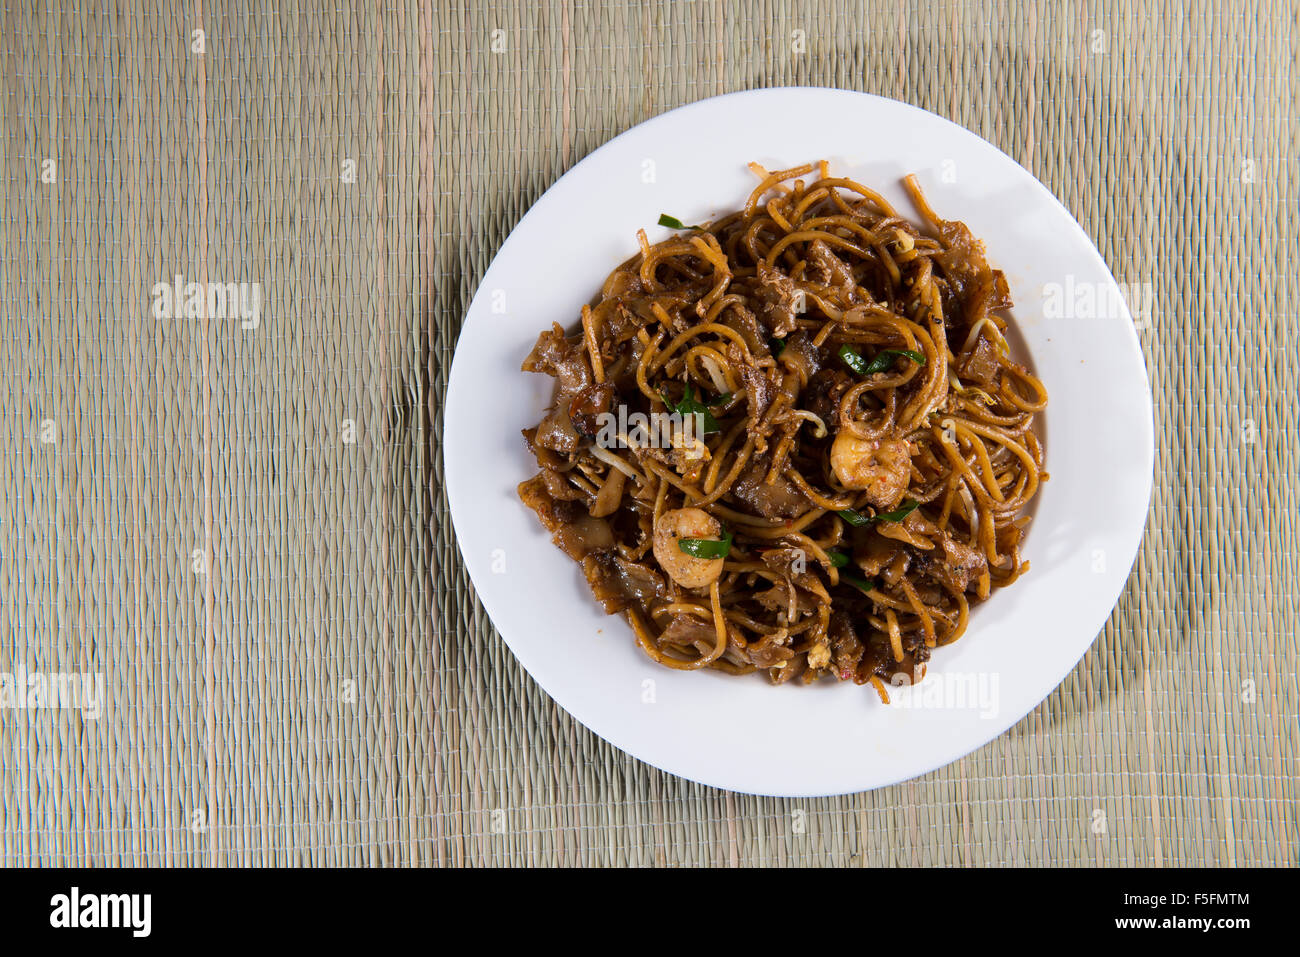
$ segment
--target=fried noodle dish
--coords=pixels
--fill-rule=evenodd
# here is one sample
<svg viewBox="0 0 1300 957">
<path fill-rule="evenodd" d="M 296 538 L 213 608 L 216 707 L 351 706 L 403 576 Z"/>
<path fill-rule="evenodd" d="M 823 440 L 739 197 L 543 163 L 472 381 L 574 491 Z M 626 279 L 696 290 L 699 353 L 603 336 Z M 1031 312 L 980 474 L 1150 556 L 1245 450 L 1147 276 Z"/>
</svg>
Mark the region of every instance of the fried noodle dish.
<svg viewBox="0 0 1300 957">
<path fill-rule="evenodd" d="M 823 162 L 775 172 L 750 164 L 760 181 L 741 210 L 700 226 L 662 216 L 674 236 L 652 245 L 642 229 L 639 253 L 613 271 L 570 335 L 559 324 L 542 333 L 522 369 L 556 378 L 555 404 L 538 425 L 523 433 L 541 471 L 518 489 L 562 550 L 578 563 L 604 611 L 625 616 L 642 651 L 666 667 L 742 674 L 763 670 L 774 683 L 832 677 L 873 685 L 885 701 L 890 681 L 919 679 L 934 648 L 960 638 L 972 607 L 1028 571 L 1020 553 L 1029 504 L 1046 476 L 1033 418 L 1048 403 L 1044 385 L 1015 359 L 1007 340 L 1009 285 L 964 224 L 938 218 L 911 175 L 904 182 L 921 222 L 902 217 L 877 192 L 852 180 L 833 177 Z"/>
</svg>

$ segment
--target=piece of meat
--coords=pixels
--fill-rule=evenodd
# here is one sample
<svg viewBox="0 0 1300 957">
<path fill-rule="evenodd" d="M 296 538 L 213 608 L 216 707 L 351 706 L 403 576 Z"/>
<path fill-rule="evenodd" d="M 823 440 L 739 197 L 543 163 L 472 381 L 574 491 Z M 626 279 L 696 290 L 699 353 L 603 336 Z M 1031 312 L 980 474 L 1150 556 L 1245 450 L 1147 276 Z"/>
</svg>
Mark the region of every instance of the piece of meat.
<svg viewBox="0 0 1300 957">
<path fill-rule="evenodd" d="M 615 298 L 626 297 L 633 298 L 641 296 L 645 290 L 638 271 L 634 269 L 619 269 L 609 276 L 602 293 L 604 298 Z"/>
<path fill-rule="evenodd" d="M 769 611 L 789 613 L 792 585 L 782 583 L 754 594 L 752 598 Z M 789 618 L 791 623 L 805 616 L 816 612 L 818 604 L 809 594 L 798 588 L 794 588 L 794 615 Z"/>
<path fill-rule="evenodd" d="M 634 339 L 637 331 L 646 324 L 645 320 L 626 306 L 621 299 L 613 301 L 605 313 L 602 337 L 605 341 L 620 345 Z"/>
<path fill-rule="evenodd" d="M 951 285 L 954 291 L 964 303 L 968 292 L 978 288 L 985 276 L 991 278 L 991 270 L 987 262 L 984 243 L 972 235 L 965 223 L 957 221 L 939 221 L 939 235 L 943 248 L 932 255 L 932 261 L 939 266 L 943 276 Z"/>
<path fill-rule="evenodd" d="M 856 284 L 848 267 L 830 248 L 822 239 L 815 239 L 808 245 L 807 259 L 811 266 L 811 277 L 818 283 L 840 289 L 844 294 L 846 299 L 850 298 Z"/>
<path fill-rule="evenodd" d="M 817 373 L 821 366 L 821 357 L 817 348 L 803 331 L 799 331 L 792 334 L 788 339 L 784 348 L 781 353 L 781 361 L 786 364 L 792 364 L 802 370 L 804 380 L 809 380 Z"/>
<path fill-rule="evenodd" d="M 569 481 L 560 471 L 548 468 L 543 468 L 541 475 L 549 495 L 556 501 L 572 501 L 587 502 L 588 494 Z"/>
<path fill-rule="evenodd" d="M 614 614 L 634 605 L 644 607 L 652 601 L 662 599 L 666 594 L 666 586 L 662 576 L 644 565 L 626 560 L 612 551 L 590 553 L 582 559 L 584 573 L 593 593 L 608 614 Z"/>
<path fill-rule="evenodd" d="M 583 503 L 586 495 L 553 470 L 544 469 L 541 473 L 519 485 L 517 491 L 522 501 L 535 511 L 545 527 L 553 533 L 552 541 L 572 558 L 579 561 L 592 552 L 613 549 L 615 542 L 612 529 L 605 519 L 591 516 Z"/>
<path fill-rule="evenodd" d="M 835 673 L 842 680 L 851 680 L 856 673 L 864 652 L 864 648 L 858 637 L 849 617 L 841 612 L 834 612 L 831 617 L 828 630 Z"/>
<path fill-rule="evenodd" d="M 760 421 L 770 405 L 777 391 L 777 387 L 764 369 L 760 369 L 748 360 L 743 350 L 734 342 L 730 342 L 727 348 L 727 357 L 733 369 L 738 371 L 745 389 L 749 415 L 749 433 L 754 434 L 758 431 Z"/>
<path fill-rule="evenodd" d="M 601 417 L 609 413 L 617 394 L 615 388 L 607 383 L 589 385 L 577 393 L 569 402 L 567 411 L 575 430 L 581 435 L 588 437 L 596 437 L 601 427 Z"/>
<path fill-rule="evenodd" d="M 998 529 L 995 536 L 996 542 L 996 551 L 1005 554 L 1010 552 L 1020 544 L 1024 534 L 1024 528 L 1015 524 L 1008 524 Z"/>
<path fill-rule="evenodd" d="M 854 551 L 854 559 L 864 576 L 870 579 L 878 576 L 901 555 L 906 557 L 907 553 L 903 545 L 897 540 L 879 535 L 874 527 L 854 529 L 855 546 Z"/>
<path fill-rule="evenodd" d="M 822 581 L 809 570 L 810 556 L 800 547 L 777 547 L 762 550 L 759 557 L 764 565 L 798 587 L 814 594 L 819 590 Z"/>
<path fill-rule="evenodd" d="M 769 265 L 763 260 L 759 260 L 756 272 L 758 313 L 757 318 L 771 338 L 784 338 L 795 329 L 799 291 L 793 280 L 778 269 Z"/>
<path fill-rule="evenodd" d="M 517 491 L 522 501 L 536 512 L 543 524 L 549 531 L 556 532 L 564 525 L 577 519 L 587 513 L 579 502 L 557 500 L 549 491 L 544 476 L 540 474 L 518 485 Z"/>
<path fill-rule="evenodd" d="M 955 221 L 939 221 L 939 235 L 945 247 L 931 257 L 938 266 L 960 307 L 961 316 L 967 329 L 993 309 L 1009 308 L 1011 304 L 1008 285 L 1003 272 L 990 269 L 983 242 L 975 238 L 965 224 Z M 945 308 L 945 319 L 950 325 L 956 317 L 951 309 Z"/>
<path fill-rule="evenodd" d="M 997 349 L 990 340 L 981 334 L 970 351 L 959 357 L 958 374 L 963 381 L 973 382 L 985 386 L 993 385 L 1000 365 Z"/>
<path fill-rule="evenodd" d="M 863 650 L 854 679 L 855 683 L 862 684 L 870 680 L 872 675 L 881 676 L 888 684 L 889 676 L 896 671 L 896 664 L 893 655 L 892 646 L 887 635 L 876 631 L 863 642 Z"/>
<path fill-rule="evenodd" d="M 764 482 L 771 463 L 767 455 L 755 459 L 748 468 L 738 479 L 729 492 L 733 497 L 747 506 L 754 514 L 771 519 L 783 518 L 792 519 L 806 511 L 812 504 L 795 485 L 783 476 L 778 475 L 772 484 Z"/>
<path fill-rule="evenodd" d="M 1010 309 L 1014 304 L 1010 294 L 1009 284 L 1002 270 L 991 269 L 992 288 L 988 305 L 990 310 Z"/>
<path fill-rule="evenodd" d="M 768 355 L 770 351 L 765 337 L 753 313 L 742 304 L 736 303 L 729 307 L 721 324 L 733 329 L 739 333 L 744 340 L 752 356 L 760 357 Z"/>
<path fill-rule="evenodd" d="M 925 565 L 925 571 L 933 577 L 959 592 L 966 590 L 989 570 L 985 556 L 972 546 L 960 543 L 945 535 L 940 542 L 942 555 L 935 554 Z"/>
<path fill-rule="evenodd" d="M 661 636 L 660 642 L 687 647 L 713 647 L 717 640 L 716 627 L 713 622 L 706 622 L 697 617 L 690 615 L 674 614 Z"/>
<path fill-rule="evenodd" d="M 751 643 L 746 650 L 748 656 L 751 663 L 760 668 L 771 668 L 783 662 L 788 661 L 794 656 L 794 652 L 788 646 L 790 639 L 784 628 L 773 634 L 766 635 L 756 642 Z"/>
<path fill-rule="evenodd" d="M 854 383 L 852 377 L 844 371 L 832 368 L 821 369 L 811 376 L 799 399 L 802 408 L 818 416 L 832 433 L 838 429 L 838 412 L 840 401 L 844 395 Z"/>
<path fill-rule="evenodd" d="M 934 548 L 934 539 L 940 536 L 941 532 L 935 524 L 925 517 L 919 508 L 911 512 L 900 522 L 880 522 L 873 527 L 879 535 L 905 543 L 923 551 L 928 551 Z"/>
<path fill-rule="evenodd" d="M 761 552 L 760 559 L 765 566 L 786 578 L 793 578 L 805 572 L 808 560 L 806 552 L 799 548 L 789 547 L 776 547 L 766 549 Z"/>
<path fill-rule="evenodd" d="M 805 659 L 801 658 L 789 661 L 782 666 L 774 667 L 768 670 L 769 678 L 773 684 L 778 685 L 794 680 L 803 676 L 807 668 Z"/>
<path fill-rule="evenodd" d="M 580 561 L 592 552 L 612 549 L 616 543 L 608 521 L 602 518 L 595 518 L 585 513 L 573 521 L 563 525 L 555 532 L 552 541 L 575 561 Z"/>
<path fill-rule="evenodd" d="M 529 449 L 535 456 L 539 466 L 545 469 L 562 469 L 568 462 L 567 457 L 536 443 L 537 426 L 528 429 L 520 430 Z"/>
<path fill-rule="evenodd" d="M 557 378 L 560 392 L 574 395 L 589 385 L 593 379 L 581 336 L 572 340 L 565 338 L 562 327 L 553 323 L 552 328 L 541 333 L 534 347 L 522 365 L 522 371 L 546 374 Z"/>
<path fill-rule="evenodd" d="M 567 396 L 561 395 L 557 407 L 548 413 L 539 424 L 533 442 L 538 446 L 560 452 L 569 453 L 577 451 L 581 443 L 581 437 L 575 428 L 568 411 L 569 400 Z"/>
</svg>

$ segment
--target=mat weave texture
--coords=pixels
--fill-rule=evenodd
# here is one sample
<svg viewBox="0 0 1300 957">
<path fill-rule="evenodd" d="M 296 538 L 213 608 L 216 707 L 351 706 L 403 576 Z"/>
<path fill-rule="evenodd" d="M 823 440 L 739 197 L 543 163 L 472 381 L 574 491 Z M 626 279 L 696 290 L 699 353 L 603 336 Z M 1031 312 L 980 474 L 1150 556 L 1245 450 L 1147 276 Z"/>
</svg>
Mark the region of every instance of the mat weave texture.
<svg viewBox="0 0 1300 957">
<path fill-rule="evenodd" d="M 0 860 L 4 865 L 495 864 L 693 865 L 1294 864 L 1300 856 L 1297 802 L 1297 313 L 1300 14 L 1294 4 L 699 2 L 314 4 L 202 3 L 41 4 L 11 0 L 0 18 L 0 672 L 102 675 L 102 710 L 0 709 Z M 480 277 L 511 228 L 558 175 L 615 134 L 675 106 L 727 91 L 790 84 L 834 85 L 898 98 L 946 116 L 997 144 L 1047 184 L 1084 226 L 1121 282 L 1151 285 L 1152 312 L 1139 331 L 1156 398 L 1157 476 L 1148 531 L 1129 585 L 1099 640 L 1062 686 L 1012 730 L 963 760 L 901 786 L 823 801 L 752 798 L 689 783 L 635 761 L 569 719 L 522 671 L 479 607 L 456 549 L 441 483 L 440 410 L 460 322 Z M 155 286 L 183 282 L 257 283 L 259 308 L 221 318 L 158 317 Z"/>
</svg>

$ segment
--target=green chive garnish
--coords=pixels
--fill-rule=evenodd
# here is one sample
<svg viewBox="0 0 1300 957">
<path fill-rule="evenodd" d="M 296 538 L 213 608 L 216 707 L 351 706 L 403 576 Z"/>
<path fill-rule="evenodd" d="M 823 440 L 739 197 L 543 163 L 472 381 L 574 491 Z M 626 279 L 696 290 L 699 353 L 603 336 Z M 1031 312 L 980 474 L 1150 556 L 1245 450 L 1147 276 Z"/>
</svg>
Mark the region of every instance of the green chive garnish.
<svg viewBox="0 0 1300 957">
<path fill-rule="evenodd" d="M 852 509 L 839 510 L 837 514 L 850 525 L 856 527 L 863 527 L 871 523 L 871 519 Z"/>
<path fill-rule="evenodd" d="M 842 568 L 846 566 L 849 560 L 849 556 L 843 552 L 837 551 L 831 551 L 827 553 L 833 567 L 837 568 Z"/>
<path fill-rule="evenodd" d="M 837 351 L 838 356 L 842 359 L 849 368 L 860 375 L 866 375 L 868 366 L 866 362 L 860 354 L 850 346 L 846 344 L 841 346 Z"/>
<path fill-rule="evenodd" d="M 672 229 L 679 230 L 684 229 L 703 230 L 703 226 L 693 225 L 687 225 L 675 217 L 665 214 L 661 214 L 658 221 L 659 225 Z"/>
<path fill-rule="evenodd" d="M 704 435 L 720 432 L 720 426 L 710 412 L 710 406 L 719 406 L 727 404 L 732 398 L 731 393 L 725 393 L 707 404 L 694 399 L 692 386 L 688 383 L 685 388 L 683 399 L 675 404 L 666 394 L 660 393 L 670 412 L 682 415 L 695 415 Z"/>
<path fill-rule="evenodd" d="M 844 344 L 837 350 L 837 354 L 852 370 L 860 375 L 870 375 L 884 372 L 891 368 L 894 358 L 900 356 L 910 359 L 918 364 L 925 365 L 926 359 L 922 353 L 912 350 L 884 349 L 868 362 L 851 346 Z"/>
<path fill-rule="evenodd" d="M 910 499 L 905 501 L 900 508 L 892 512 L 880 513 L 870 517 L 864 515 L 852 509 L 839 510 L 837 514 L 849 524 L 855 527 L 863 527 L 876 522 L 896 522 L 901 521 L 919 507 L 919 503 Z"/>
<path fill-rule="evenodd" d="M 839 581 L 853 586 L 865 593 L 871 592 L 875 588 L 875 583 L 850 574 L 841 572 L 839 576 Z"/>
<path fill-rule="evenodd" d="M 705 559 L 725 558 L 729 554 L 734 534 L 727 532 L 721 540 L 685 538 L 679 539 L 677 543 L 680 550 L 685 553 L 694 557 Z"/>
<path fill-rule="evenodd" d="M 891 512 L 877 514 L 873 521 L 898 522 L 904 519 L 919 507 L 919 503 L 910 499 L 905 501 L 899 509 Z"/>
<path fill-rule="evenodd" d="M 874 374 L 886 371 L 892 367 L 894 357 L 901 356 L 910 359 L 920 365 L 924 365 L 926 360 L 922 353 L 911 350 L 904 350 L 886 349 L 877 354 L 867 367 L 865 374 Z"/>
</svg>

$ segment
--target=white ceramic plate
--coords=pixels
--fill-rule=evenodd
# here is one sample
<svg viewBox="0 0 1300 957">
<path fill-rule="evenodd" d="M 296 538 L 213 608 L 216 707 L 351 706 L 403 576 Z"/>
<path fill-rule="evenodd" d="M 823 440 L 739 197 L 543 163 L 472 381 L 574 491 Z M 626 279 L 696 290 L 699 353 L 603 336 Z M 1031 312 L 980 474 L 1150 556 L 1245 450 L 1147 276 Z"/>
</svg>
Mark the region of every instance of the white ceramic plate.
<svg viewBox="0 0 1300 957">
<path fill-rule="evenodd" d="M 1143 533 L 1152 483 L 1153 431 L 1150 391 L 1133 320 L 1103 260 L 1080 226 L 1043 185 L 1001 151 L 962 127 L 909 105 L 864 94 L 819 88 L 781 88 L 733 94 L 695 103 L 655 118 L 615 138 L 568 171 L 532 208 L 501 247 L 470 307 L 455 352 L 444 416 L 445 473 L 454 527 L 475 588 L 492 621 L 527 671 L 571 715 L 610 743 L 659 768 L 721 788 L 759 794 L 805 796 L 855 792 L 907 779 L 951 762 L 998 736 L 1045 698 L 1069 673 L 1102 629 L 1127 579 Z M 825 157 L 833 171 L 879 189 L 904 214 L 917 218 L 899 181 L 913 171 L 939 216 L 966 222 L 1010 281 L 1020 339 L 1051 397 L 1041 427 L 1050 479 L 1042 488 L 1026 543 L 1030 574 L 974 610 L 968 632 L 955 644 L 937 650 L 925 681 L 884 705 L 870 687 L 836 682 L 774 687 L 760 677 L 666 670 L 644 657 L 622 617 L 604 615 L 587 588 L 580 567 L 556 548 L 534 514 L 516 498 L 516 485 L 537 471 L 519 431 L 536 423 L 551 400 L 553 379 L 519 371 L 539 332 L 555 321 L 569 328 L 611 270 L 636 250 L 635 231 L 646 228 L 653 242 L 670 233 L 655 225 L 661 212 L 694 223 L 740 207 L 754 183 L 749 160 L 774 170 Z"/>
</svg>

